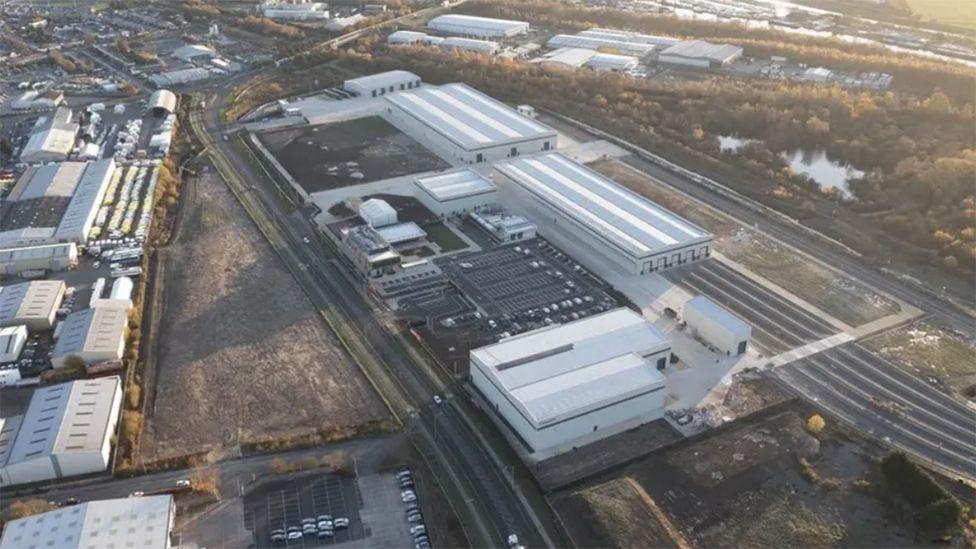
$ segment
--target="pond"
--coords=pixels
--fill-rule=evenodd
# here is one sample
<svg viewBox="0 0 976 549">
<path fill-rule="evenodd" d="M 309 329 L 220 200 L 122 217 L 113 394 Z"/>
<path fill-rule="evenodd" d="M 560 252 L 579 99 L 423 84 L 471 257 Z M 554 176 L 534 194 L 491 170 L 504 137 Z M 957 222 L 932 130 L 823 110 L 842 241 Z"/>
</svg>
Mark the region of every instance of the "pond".
<svg viewBox="0 0 976 549">
<path fill-rule="evenodd" d="M 820 149 L 812 150 L 796 150 L 789 153 L 782 153 L 782 157 L 787 161 L 794 172 L 805 174 L 813 180 L 823 189 L 833 188 L 837 190 L 843 198 L 853 198 L 848 185 L 850 181 L 865 176 L 863 172 L 852 167 L 835 161 L 828 158 L 825 150 Z"/>
</svg>

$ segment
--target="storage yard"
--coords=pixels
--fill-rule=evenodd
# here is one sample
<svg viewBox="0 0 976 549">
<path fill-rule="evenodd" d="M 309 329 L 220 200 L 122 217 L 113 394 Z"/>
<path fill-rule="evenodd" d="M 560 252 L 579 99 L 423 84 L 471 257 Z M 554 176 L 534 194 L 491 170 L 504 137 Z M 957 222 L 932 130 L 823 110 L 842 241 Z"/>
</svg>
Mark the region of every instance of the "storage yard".
<svg viewBox="0 0 976 549">
<path fill-rule="evenodd" d="M 275 158 L 306 192 L 310 193 L 409 174 L 445 168 L 449 165 L 431 153 L 419 143 L 379 117 L 369 117 L 332 124 L 264 132 L 258 136 Z"/>
<path fill-rule="evenodd" d="M 147 411 L 148 427 L 142 447 L 144 461 L 212 450 L 217 455 L 246 443 L 270 439 L 283 440 L 316 432 L 338 438 L 369 430 L 390 417 L 387 409 L 348 357 L 226 187 L 212 173 L 190 181 L 183 192 L 186 208 L 177 228 L 175 241 L 160 252 L 161 280 L 164 285 L 160 336 L 153 348 L 156 364 L 156 392 Z"/>
</svg>

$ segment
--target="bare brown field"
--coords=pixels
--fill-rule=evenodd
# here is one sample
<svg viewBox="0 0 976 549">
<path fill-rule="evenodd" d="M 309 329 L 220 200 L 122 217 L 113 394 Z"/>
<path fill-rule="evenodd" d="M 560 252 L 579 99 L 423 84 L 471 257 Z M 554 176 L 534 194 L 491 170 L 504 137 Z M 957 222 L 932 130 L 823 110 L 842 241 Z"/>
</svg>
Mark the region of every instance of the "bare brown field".
<svg viewBox="0 0 976 549">
<path fill-rule="evenodd" d="M 172 244 L 161 251 L 165 269 L 159 338 L 156 344 L 155 390 L 146 414 L 148 422 L 139 457 L 145 462 L 189 454 L 212 452 L 211 459 L 238 452 L 241 446 L 269 440 L 294 441 L 314 435 L 317 440 L 339 439 L 388 427 L 392 418 L 382 402 L 241 207 L 216 175 L 206 174 L 188 184 L 184 191 L 185 208 Z"/>
</svg>

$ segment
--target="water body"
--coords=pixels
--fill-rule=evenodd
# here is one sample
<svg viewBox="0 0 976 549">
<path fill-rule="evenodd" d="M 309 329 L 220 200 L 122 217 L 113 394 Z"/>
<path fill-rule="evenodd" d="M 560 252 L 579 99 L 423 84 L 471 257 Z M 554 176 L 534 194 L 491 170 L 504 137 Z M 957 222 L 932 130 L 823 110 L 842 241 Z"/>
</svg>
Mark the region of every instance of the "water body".
<svg viewBox="0 0 976 549">
<path fill-rule="evenodd" d="M 787 161 L 794 172 L 805 174 L 813 180 L 823 189 L 831 188 L 837 190 L 843 198 L 852 198 L 853 196 L 849 188 L 850 181 L 864 176 L 864 172 L 856 169 L 848 165 L 842 164 L 828 158 L 825 150 L 821 149 L 814 150 L 797 150 L 790 153 L 782 153 L 782 157 Z"/>
</svg>

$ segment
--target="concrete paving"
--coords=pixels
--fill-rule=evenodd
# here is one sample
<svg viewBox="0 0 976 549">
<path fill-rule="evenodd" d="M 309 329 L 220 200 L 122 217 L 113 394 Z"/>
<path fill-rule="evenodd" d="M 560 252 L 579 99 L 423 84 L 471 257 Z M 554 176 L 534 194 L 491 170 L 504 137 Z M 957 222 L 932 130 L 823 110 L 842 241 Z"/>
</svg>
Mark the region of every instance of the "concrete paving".
<svg viewBox="0 0 976 549">
<path fill-rule="evenodd" d="M 394 548 L 413 546 L 412 539 L 404 512 L 406 505 L 401 501 L 398 484 L 393 474 L 378 474 L 363 476 L 358 479 L 359 490 L 363 495 L 363 506 L 359 511 L 367 536 L 362 539 L 336 544 L 337 547 Z"/>
</svg>

